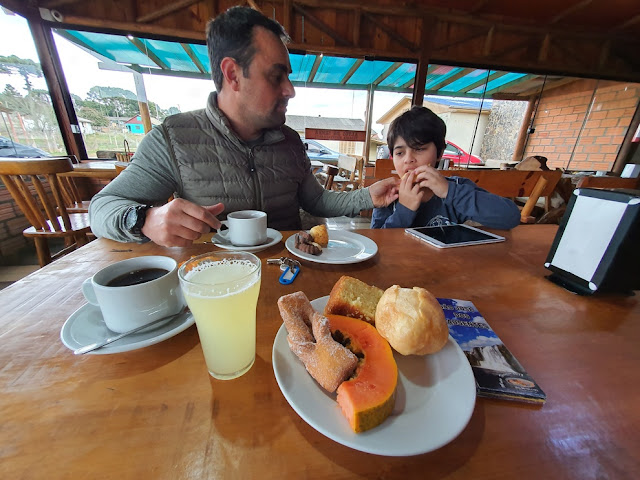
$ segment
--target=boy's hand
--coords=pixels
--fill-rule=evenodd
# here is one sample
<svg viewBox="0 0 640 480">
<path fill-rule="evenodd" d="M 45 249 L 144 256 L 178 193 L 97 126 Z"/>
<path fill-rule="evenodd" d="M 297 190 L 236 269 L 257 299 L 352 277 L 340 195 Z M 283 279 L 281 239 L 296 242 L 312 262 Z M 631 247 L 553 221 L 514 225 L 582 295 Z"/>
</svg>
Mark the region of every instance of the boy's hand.
<svg viewBox="0 0 640 480">
<path fill-rule="evenodd" d="M 416 181 L 416 175 L 414 171 L 405 173 L 400 182 L 399 191 L 399 202 L 407 208 L 413 211 L 417 210 L 421 203 L 428 201 L 433 196 L 433 192 L 428 189 L 421 189 L 421 187 Z"/>
<path fill-rule="evenodd" d="M 415 181 L 420 188 L 427 189 L 440 198 L 446 198 L 448 192 L 449 184 L 446 178 L 442 175 L 434 168 L 427 165 L 416 168 L 413 173 L 416 175 Z"/>
</svg>

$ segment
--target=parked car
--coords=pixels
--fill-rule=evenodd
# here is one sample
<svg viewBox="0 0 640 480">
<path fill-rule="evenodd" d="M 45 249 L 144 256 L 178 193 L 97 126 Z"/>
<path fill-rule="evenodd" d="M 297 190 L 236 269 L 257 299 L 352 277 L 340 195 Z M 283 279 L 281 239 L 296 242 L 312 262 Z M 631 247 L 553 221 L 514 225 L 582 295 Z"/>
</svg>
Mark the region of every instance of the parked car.
<svg viewBox="0 0 640 480">
<path fill-rule="evenodd" d="M 448 159 L 452 162 L 457 165 L 466 165 L 467 163 L 471 165 L 484 165 L 484 161 L 479 157 L 468 153 L 464 150 L 452 142 L 447 140 L 445 150 L 443 154 L 443 159 Z"/>
<path fill-rule="evenodd" d="M 307 152 L 308 157 L 312 160 L 317 160 L 325 163 L 336 164 L 340 155 L 340 153 L 329 148 L 314 140 L 308 139 L 302 139 L 304 145 Z"/>
<path fill-rule="evenodd" d="M 470 154 L 452 142 L 447 140 L 445 150 L 443 154 L 443 159 L 448 159 L 452 163 L 459 165 L 466 165 L 467 161 L 471 165 L 484 165 L 484 161 L 480 157 Z M 377 147 L 377 158 L 391 158 L 388 145 L 381 145 Z"/>
<path fill-rule="evenodd" d="M 19 158 L 35 158 L 50 157 L 50 154 L 38 148 L 28 146 L 15 142 L 5 137 L 0 137 L 0 157 Z"/>
</svg>

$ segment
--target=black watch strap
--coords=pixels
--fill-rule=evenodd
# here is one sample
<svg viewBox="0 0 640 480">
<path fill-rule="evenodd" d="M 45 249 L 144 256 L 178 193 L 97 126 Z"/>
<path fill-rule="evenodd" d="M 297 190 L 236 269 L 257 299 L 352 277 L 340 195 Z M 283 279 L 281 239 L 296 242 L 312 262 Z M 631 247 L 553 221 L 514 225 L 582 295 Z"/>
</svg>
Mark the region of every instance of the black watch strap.
<svg viewBox="0 0 640 480">
<path fill-rule="evenodd" d="M 126 215 L 125 224 L 128 231 L 133 235 L 137 237 L 144 237 L 142 230 L 146 220 L 146 215 L 147 211 L 151 208 L 151 205 L 137 205 L 130 207 Z"/>
</svg>

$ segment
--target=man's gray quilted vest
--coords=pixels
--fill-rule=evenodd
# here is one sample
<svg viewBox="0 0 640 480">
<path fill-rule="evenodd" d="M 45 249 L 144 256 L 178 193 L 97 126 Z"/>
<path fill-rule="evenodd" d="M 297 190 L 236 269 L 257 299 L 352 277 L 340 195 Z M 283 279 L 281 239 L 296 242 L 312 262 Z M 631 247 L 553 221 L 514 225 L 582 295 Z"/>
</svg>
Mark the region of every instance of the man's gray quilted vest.
<svg viewBox="0 0 640 480">
<path fill-rule="evenodd" d="M 211 205 L 222 202 L 226 208 L 220 218 L 225 218 L 228 213 L 239 210 L 254 209 L 268 212 L 268 227 L 281 230 L 301 229 L 299 212 L 298 189 L 309 169 L 309 163 L 297 133 L 285 126 L 266 132 L 260 144 L 250 147 L 238 138 L 229 127 L 227 122 L 215 105 L 216 97 L 212 94 L 206 109 L 170 116 L 163 123 L 163 130 L 180 173 L 183 190 L 179 196 L 200 205 Z"/>
</svg>

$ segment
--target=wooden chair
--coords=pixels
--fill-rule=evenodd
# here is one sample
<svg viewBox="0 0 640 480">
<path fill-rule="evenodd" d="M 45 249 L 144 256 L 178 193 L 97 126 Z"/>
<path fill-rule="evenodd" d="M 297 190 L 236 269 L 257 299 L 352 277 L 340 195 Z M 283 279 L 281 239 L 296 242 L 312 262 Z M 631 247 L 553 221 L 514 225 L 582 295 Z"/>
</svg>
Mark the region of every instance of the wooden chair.
<svg viewBox="0 0 640 480">
<path fill-rule="evenodd" d="M 539 198 L 545 196 L 545 211 L 549 212 L 550 202 L 550 197 L 562 175 L 561 170 L 545 171 L 495 170 L 472 169 L 474 170 L 443 170 L 439 172 L 446 176 L 455 176 L 469 178 L 480 187 L 497 195 L 510 198 L 521 197 L 529 197 L 521 211 L 521 223 L 534 223 L 535 219 L 531 214 Z"/>
<path fill-rule="evenodd" d="M 362 188 L 364 159 L 346 155 L 340 155 L 338 161 L 337 167 L 326 165 L 323 169 L 323 173 L 327 175 L 324 185 L 325 189 L 344 192 L 360 188 Z"/>
<path fill-rule="evenodd" d="M 636 178 L 625 178 L 609 176 L 586 176 L 579 181 L 576 188 L 613 188 L 634 189 L 638 189 L 640 185 L 640 177 Z"/>
<path fill-rule="evenodd" d="M 60 175 L 59 178 L 61 187 L 61 191 L 66 207 L 67 213 L 88 213 L 88 211 L 90 200 L 83 200 L 75 184 L 74 178 L 66 175 Z"/>
<path fill-rule="evenodd" d="M 34 239 L 40 266 L 44 266 L 61 256 L 88 242 L 87 234 L 91 233 L 88 215 L 79 213 L 72 214 L 68 212 L 59 174 L 72 171 L 72 164 L 70 159 L 66 157 L 32 159 L 0 158 L 0 178 L 18 206 L 32 226 L 22 231 L 25 237 Z M 51 253 L 48 241 L 53 238 L 64 238 L 65 248 L 53 255 Z M 50 195 L 46 189 L 47 182 L 50 189 Z M 46 179 L 46 184 L 39 177 Z"/>
</svg>

